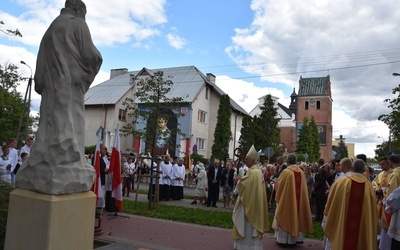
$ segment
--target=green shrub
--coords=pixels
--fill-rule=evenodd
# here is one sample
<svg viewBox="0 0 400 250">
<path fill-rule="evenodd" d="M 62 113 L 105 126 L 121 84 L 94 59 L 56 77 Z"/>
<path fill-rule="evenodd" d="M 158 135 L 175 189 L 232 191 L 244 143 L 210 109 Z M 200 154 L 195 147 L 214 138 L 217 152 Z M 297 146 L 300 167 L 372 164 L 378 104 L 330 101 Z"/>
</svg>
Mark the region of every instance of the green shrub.
<svg viewBox="0 0 400 250">
<path fill-rule="evenodd" d="M 194 153 L 190 155 L 190 158 L 193 159 L 193 160 L 195 164 L 198 160 L 199 161 L 205 165 L 206 166 L 207 166 L 209 161 L 207 160 L 209 159 L 203 158 L 205 157 L 197 153 Z"/>
<path fill-rule="evenodd" d="M 96 145 L 92 145 L 94 146 L 86 146 L 84 150 L 85 152 L 85 154 L 94 154 L 96 149 Z"/>
</svg>

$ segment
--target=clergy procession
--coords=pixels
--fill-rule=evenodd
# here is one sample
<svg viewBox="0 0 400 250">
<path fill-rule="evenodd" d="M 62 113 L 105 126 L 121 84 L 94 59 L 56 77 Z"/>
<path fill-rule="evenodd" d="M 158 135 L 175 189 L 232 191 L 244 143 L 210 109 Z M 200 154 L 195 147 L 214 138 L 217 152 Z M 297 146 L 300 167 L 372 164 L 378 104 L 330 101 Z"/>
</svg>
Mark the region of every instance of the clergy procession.
<svg viewBox="0 0 400 250">
<path fill-rule="evenodd" d="M 270 212 L 274 214 L 272 225 L 277 245 L 283 247 L 303 244 L 304 233 L 313 234 L 313 220 L 319 222 L 325 235 L 320 248 L 327 249 L 371 249 L 389 250 L 400 249 L 400 216 L 397 212 L 400 207 L 400 155 L 392 154 L 387 158 L 381 159 L 380 164 L 382 171 L 376 175 L 370 172 L 366 162 L 366 156 L 362 154 L 357 155 L 355 160 L 346 158 L 326 164 L 322 158 L 315 164 L 308 164 L 297 162 L 295 154 L 287 154 L 285 165 L 280 156 L 275 166 L 262 164 L 258 160 L 257 151 L 252 147 L 246 157 L 246 165 L 247 173 L 237 182 L 238 192 L 238 198 L 233 212 L 235 249 L 263 249 L 259 239 L 269 230 L 268 213 L 265 198 L 265 188 L 270 189 L 267 196 Z"/>
<path fill-rule="evenodd" d="M 227 160 L 226 164 L 218 159 L 206 164 L 198 162 L 185 167 L 183 158 L 171 159 L 170 155 L 156 156 L 151 170 L 149 155 L 136 158 L 130 156 L 125 164 L 122 156 L 123 195 L 128 197 L 135 181 L 153 183 L 153 190 L 147 199 L 155 199 L 155 189 L 159 201 L 182 200 L 184 187 L 195 186 L 195 191 L 189 195 L 193 195 L 194 199 L 191 205 L 202 205 L 217 208 L 221 200 L 225 209 L 233 208 L 232 219 L 234 227 L 232 233 L 233 249 L 263 249 L 263 235 L 273 230 L 277 248 L 301 246 L 304 242 L 305 234 L 314 234 L 313 224 L 323 229 L 324 235 L 320 249 L 400 249 L 400 216 L 397 212 L 400 207 L 400 156 L 395 154 L 380 160 L 381 171 L 376 175 L 369 172 L 364 154 L 357 155 L 355 160 L 346 158 L 326 164 L 322 158 L 315 163 L 298 162 L 295 154 L 289 154 L 284 157 L 280 156 L 274 164 L 261 163 L 258 151 L 252 146 L 246 156 L 243 163 Z M 107 154 L 105 150 L 101 161 L 107 162 Z M 158 189 L 155 185 L 155 179 L 159 179 Z M 102 173 L 107 173 L 107 163 Z M 150 172 L 157 178 L 151 178 Z M 272 222 L 268 217 L 272 214 Z M 218 199 L 222 196 L 223 200 Z"/>
<path fill-rule="evenodd" d="M 217 208 L 221 200 L 225 209 L 233 209 L 232 218 L 234 227 L 232 233 L 234 249 L 263 249 L 262 241 L 264 234 L 273 230 L 277 248 L 303 244 L 305 234 L 313 234 L 313 222 L 318 222 L 325 235 L 320 249 L 378 249 L 383 250 L 400 249 L 400 185 L 400 155 L 394 154 L 380 160 L 381 171 L 376 176 L 368 171 L 365 155 L 357 155 L 355 160 L 347 158 L 328 164 L 322 159 L 315 163 L 308 164 L 297 161 L 295 154 L 289 154 L 285 157 L 278 157 L 275 164 L 261 163 L 258 151 L 252 146 L 242 163 L 230 160 L 226 162 L 215 159 L 207 164 L 199 162 L 185 166 L 183 158 L 171 158 L 169 154 L 152 158 L 150 154 L 139 156 L 132 154 L 125 156 L 120 154 L 117 135 L 111 155 L 99 139 L 95 154 L 87 156 L 87 167 L 94 168 L 97 173 L 97 180 L 94 184 L 92 190 L 97 196 L 97 208 L 113 212 L 122 212 L 122 197 L 129 197 L 137 182 L 153 184 L 152 193 L 147 194 L 149 200 L 167 201 L 172 200 L 178 201 L 184 199 L 184 187 L 195 186 L 194 192 L 186 195 L 193 195 L 194 199 L 191 205 L 202 205 L 212 208 Z M 20 150 L 16 150 L 16 141 L 13 137 L 2 149 L 0 164 L 2 184 L 7 183 L 14 186 L 19 167 L 29 156 L 31 147 L 34 142 L 32 138 L 27 138 L 26 143 Z M 271 222 L 268 214 L 274 215 Z"/>
<path fill-rule="evenodd" d="M 313 220 L 319 222 L 325 235 L 320 248 L 327 249 L 371 249 L 389 250 L 400 249 L 400 217 L 397 212 L 400 207 L 400 156 L 392 153 L 388 158 L 381 159 L 380 164 L 382 171 L 375 176 L 367 167 L 365 154 L 357 155 L 355 160 L 346 158 L 326 164 L 322 158 L 315 164 L 308 164 L 297 162 L 295 154 L 288 154 L 284 163 L 281 157 L 277 159 L 275 166 L 262 164 L 258 161 L 257 151 L 252 147 L 246 157 L 246 164 L 247 174 L 237 182 L 238 192 L 238 198 L 233 212 L 235 249 L 263 249 L 258 239 L 269 230 L 267 211 L 268 207 L 274 215 L 272 225 L 276 242 L 280 247 L 293 246 L 303 243 L 304 233 L 313 234 Z M 265 206 L 265 189 L 259 186 L 267 187 L 267 197 L 269 207 Z"/>
</svg>

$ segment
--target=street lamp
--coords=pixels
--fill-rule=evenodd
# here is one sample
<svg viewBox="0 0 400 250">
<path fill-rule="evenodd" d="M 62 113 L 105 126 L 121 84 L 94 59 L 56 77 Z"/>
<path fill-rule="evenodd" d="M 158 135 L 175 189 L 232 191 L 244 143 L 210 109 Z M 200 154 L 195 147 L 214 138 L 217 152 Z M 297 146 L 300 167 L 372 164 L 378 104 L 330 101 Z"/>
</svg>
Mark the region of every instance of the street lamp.
<svg viewBox="0 0 400 250">
<path fill-rule="evenodd" d="M 20 61 L 20 63 L 28 67 L 29 68 L 31 73 L 30 76 L 25 94 L 24 100 L 22 108 L 18 126 L 17 135 L 16 137 L 19 142 L 22 123 L 23 118 L 26 106 L 28 109 L 26 120 L 26 127 L 25 136 L 29 135 L 28 134 L 28 128 L 30 111 L 31 97 L 31 93 L 32 85 L 33 77 L 32 79 L 33 72 L 30 66 L 23 61 Z"/>
</svg>

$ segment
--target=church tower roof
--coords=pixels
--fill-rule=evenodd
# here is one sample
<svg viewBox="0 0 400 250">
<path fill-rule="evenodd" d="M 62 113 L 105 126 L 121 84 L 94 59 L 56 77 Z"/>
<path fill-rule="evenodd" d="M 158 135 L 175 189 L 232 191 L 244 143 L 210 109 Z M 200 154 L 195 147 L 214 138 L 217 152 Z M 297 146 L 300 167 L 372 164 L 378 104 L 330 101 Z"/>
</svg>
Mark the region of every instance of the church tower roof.
<svg viewBox="0 0 400 250">
<path fill-rule="evenodd" d="M 325 77 L 322 77 L 304 78 L 300 77 L 299 84 L 299 91 L 298 96 L 331 96 L 331 88 L 330 77 L 329 75 Z"/>
</svg>

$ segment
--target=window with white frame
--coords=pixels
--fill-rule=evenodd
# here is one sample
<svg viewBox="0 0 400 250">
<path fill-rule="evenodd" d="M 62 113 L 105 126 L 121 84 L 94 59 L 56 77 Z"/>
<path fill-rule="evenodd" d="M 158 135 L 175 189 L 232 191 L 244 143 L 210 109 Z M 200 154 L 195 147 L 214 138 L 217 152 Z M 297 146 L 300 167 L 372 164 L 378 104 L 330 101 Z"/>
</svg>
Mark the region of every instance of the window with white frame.
<svg viewBox="0 0 400 250">
<path fill-rule="evenodd" d="M 205 111 L 199 110 L 198 111 L 198 122 L 205 123 L 206 123 L 206 117 L 207 113 Z"/>
<path fill-rule="evenodd" d="M 199 150 L 205 150 L 205 139 L 201 138 L 196 138 L 196 143 L 198 151 Z"/>
</svg>

